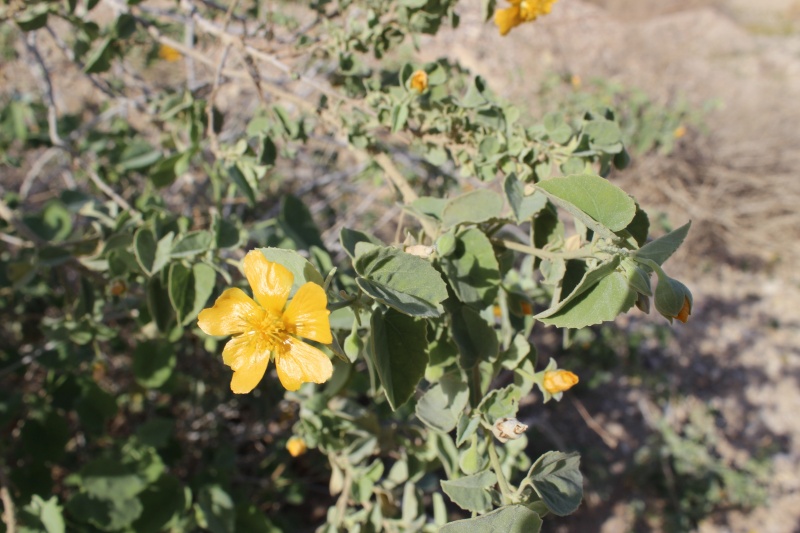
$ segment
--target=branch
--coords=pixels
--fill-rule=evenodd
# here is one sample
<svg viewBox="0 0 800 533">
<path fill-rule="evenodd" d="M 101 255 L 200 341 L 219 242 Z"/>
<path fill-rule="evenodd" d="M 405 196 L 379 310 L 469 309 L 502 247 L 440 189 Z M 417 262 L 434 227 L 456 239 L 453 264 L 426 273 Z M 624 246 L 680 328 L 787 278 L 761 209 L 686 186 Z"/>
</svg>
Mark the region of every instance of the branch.
<svg viewBox="0 0 800 533">
<path fill-rule="evenodd" d="M 44 86 L 48 109 L 48 131 L 51 143 L 55 146 L 65 148 L 66 144 L 60 137 L 58 133 L 57 112 L 52 82 L 46 65 L 36 45 L 36 31 L 32 31 L 27 34 L 25 41 L 26 48 L 38 65 L 38 69 L 32 69 L 34 73 L 40 80 L 42 85 Z"/>
</svg>

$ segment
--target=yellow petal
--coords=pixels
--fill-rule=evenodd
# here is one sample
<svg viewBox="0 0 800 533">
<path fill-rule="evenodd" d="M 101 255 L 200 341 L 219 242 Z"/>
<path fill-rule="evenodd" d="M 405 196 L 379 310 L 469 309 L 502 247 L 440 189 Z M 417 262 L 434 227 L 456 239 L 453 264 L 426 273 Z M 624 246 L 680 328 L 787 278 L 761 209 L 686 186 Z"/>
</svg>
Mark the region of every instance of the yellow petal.
<svg viewBox="0 0 800 533">
<path fill-rule="evenodd" d="M 223 351 L 223 361 L 235 371 L 231 383 L 231 389 L 234 393 L 241 394 L 247 393 L 253 390 L 263 377 L 267 368 L 269 360 L 269 351 L 260 350 L 257 342 L 252 335 L 245 334 L 232 338 L 226 345 Z"/>
<path fill-rule="evenodd" d="M 285 349 L 276 353 L 276 365 L 278 376 L 282 384 L 287 390 L 292 391 L 299 389 L 302 383 L 307 382 L 322 383 L 330 379 L 333 370 L 331 361 L 323 352 L 297 339 L 290 337 L 284 344 Z"/>
<path fill-rule="evenodd" d="M 504 9 L 499 9 L 496 11 L 494 20 L 499 30 L 501 35 L 505 35 L 514 27 L 520 24 L 522 20 L 520 17 L 520 9 L 518 5 L 512 5 L 511 7 Z"/>
<path fill-rule="evenodd" d="M 321 286 L 311 282 L 307 282 L 299 289 L 283 314 L 283 320 L 287 331 L 305 338 L 326 344 L 330 344 L 332 340 L 329 318 L 330 312 L 326 309 L 327 303 L 327 297 Z"/>
<path fill-rule="evenodd" d="M 293 274 L 282 265 L 268 261 L 260 250 L 252 250 L 245 255 L 244 262 L 244 273 L 253 291 L 255 299 L 263 308 L 280 313 L 285 305 L 293 284 Z"/>
<path fill-rule="evenodd" d="M 259 322 L 264 317 L 264 311 L 248 296 L 241 290 L 237 288 L 231 288 L 222 293 L 211 308 L 204 309 L 198 316 L 198 327 L 208 335 L 221 336 L 238 334 L 252 329 L 252 324 Z"/>
</svg>

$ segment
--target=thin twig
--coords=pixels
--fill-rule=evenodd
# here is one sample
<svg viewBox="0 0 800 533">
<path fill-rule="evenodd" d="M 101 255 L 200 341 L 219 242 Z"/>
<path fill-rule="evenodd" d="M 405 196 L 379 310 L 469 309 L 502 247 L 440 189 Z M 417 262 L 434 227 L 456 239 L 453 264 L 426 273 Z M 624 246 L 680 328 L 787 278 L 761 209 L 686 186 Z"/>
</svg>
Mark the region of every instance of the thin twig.
<svg viewBox="0 0 800 533">
<path fill-rule="evenodd" d="M 34 69 L 34 73 L 39 77 L 44 86 L 48 109 L 48 131 L 50 140 L 53 145 L 64 148 L 66 144 L 60 137 L 58 133 L 57 110 L 55 101 L 52 81 L 47 67 L 36 45 L 36 31 L 32 31 L 27 34 L 25 41 L 26 48 L 37 63 L 39 72 Z"/>
<path fill-rule="evenodd" d="M 221 157 L 218 137 L 215 131 L 214 114 L 214 103 L 220 86 L 220 82 L 224 66 L 230 51 L 231 45 L 227 44 L 222 54 L 216 69 L 212 90 L 207 100 L 206 107 L 207 122 L 208 122 L 207 130 L 209 138 L 211 151 L 217 158 Z"/>
<path fill-rule="evenodd" d="M 8 488 L 9 484 L 5 471 L 5 463 L 0 460 L 0 501 L 2 501 L 4 509 L 2 517 L 4 523 L 5 523 L 7 533 L 16 533 L 17 529 L 15 510 L 15 507 Z"/>
<path fill-rule="evenodd" d="M 580 400 L 571 396 L 571 400 L 574 406 L 589 428 L 593 430 L 603 441 L 609 448 L 614 449 L 618 446 L 619 440 L 615 437 L 607 432 L 590 414 Z"/>
</svg>

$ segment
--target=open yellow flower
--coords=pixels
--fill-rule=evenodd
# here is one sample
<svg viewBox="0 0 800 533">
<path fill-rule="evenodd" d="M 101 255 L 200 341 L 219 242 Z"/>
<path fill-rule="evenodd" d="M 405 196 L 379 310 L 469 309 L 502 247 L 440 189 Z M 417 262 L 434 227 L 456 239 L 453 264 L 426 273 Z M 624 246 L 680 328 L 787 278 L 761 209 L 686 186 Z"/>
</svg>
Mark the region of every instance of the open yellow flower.
<svg viewBox="0 0 800 533">
<path fill-rule="evenodd" d="M 248 393 L 263 379 L 270 357 L 274 356 L 279 379 L 286 390 L 295 391 L 305 382 L 323 383 L 332 376 L 332 362 L 323 352 L 297 338 L 301 337 L 325 344 L 332 342 L 326 293 L 319 285 L 309 282 L 300 287 L 292 300 L 286 306 L 293 282 L 293 274 L 282 265 L 268 261 L 260 251 L 254 250 L 245 255 L 244 273 L 253 291 L 255 301 L 238 288 L 230 288 L 222 293 L 211 308 L 204 309 L 198 316 L 198 327 L 208 335 L 221 336 L 234 335 L 225 346 L 222 354 L 224 363 L 234 370 L 230 388 L 235 393 Z"/>
<path fill-rule="evenodd" d="M 524 22 L 529 22 L 535 20 L 538 16 L 551 13 L 552 5 L 558 0 L 507 0 L 512 5 L 507 8 L 498 10 L 495 14 L 495 23 L 498 27 L 501 35 L 506 35 L 513 28 Z"/>
</svg>

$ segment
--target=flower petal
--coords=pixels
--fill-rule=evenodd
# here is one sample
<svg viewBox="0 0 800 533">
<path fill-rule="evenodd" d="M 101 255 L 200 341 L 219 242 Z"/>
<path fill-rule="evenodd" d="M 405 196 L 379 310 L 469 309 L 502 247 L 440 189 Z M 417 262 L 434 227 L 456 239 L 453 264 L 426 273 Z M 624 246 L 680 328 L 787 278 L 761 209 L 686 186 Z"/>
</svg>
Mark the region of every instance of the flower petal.
<svg viewBox="0 0 800 533">
<path fill-rule="evenodd" d="M 212 307 L 202 310 L 198 316 L 198 327 L 208 335 L 219 336 L 232 335 L 251 330 L 253 323 L 257 323 L 263 318 L 264 312 L 256 303 L 239 288 L 232 288 L 224 291 L 217 299 Z"/>
<path fill-rule="evenodd" d="M 329 318 L 330 311 L 327 310 L 327 299 L 324 289 L 320 286 L 312 282 L 306 282 L 296 293 L 283 315 L 284 326 L 290 333 L 325 344 L 330 344 L 332 340 Z"/>
<path fill-rule="evenodd" d="M 260 250 L 252 250 L 245 255 L 244 262 L 244 273 L 253 291 L 256 301 L 265 309 L 280 313 L 285 305 L 291 290 L 293 282 L 293 274 L 282 265 L 268 261 Z"/>
<path fill-rule="evenodd" d="M 231 383 L 231 389 L 234 393 L 241 394 L 247 393 L 253 390 L 263 377 L 267 368 L 269 360 L 269 351 L 261 350 L 254 335 L 239 335 L 228 341 L 223 351 L 223 362 L 232 368 L 234 372 Z"/>
<path fill-rule="evenodd" d="M 282 384 L 287 390 L 292 391 L 299 389 L 302 383 L 307 382 L 322 383 L 330 379 L 333 370 L 331 361 L 322 351 L 297 339 L 291 337 L 283 344 L 285 348 L 276 353 L 276 365 L 278 376 Z"/>
<path fill-rule="evenodd" d="M 520 14 L 520 9 L 519 5 L 512 5 L 511 7 L 503 9 L 498 9 L 495 13 L 494 21 L 498 28 L 502 36 L 506 35 L 512 28 L 518 26 L 522 21 Z"/>
</svg>

